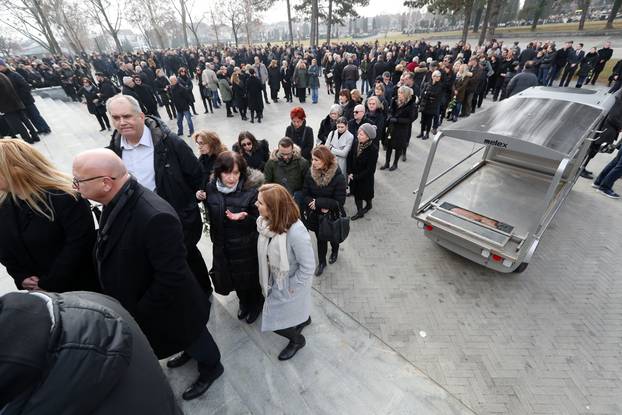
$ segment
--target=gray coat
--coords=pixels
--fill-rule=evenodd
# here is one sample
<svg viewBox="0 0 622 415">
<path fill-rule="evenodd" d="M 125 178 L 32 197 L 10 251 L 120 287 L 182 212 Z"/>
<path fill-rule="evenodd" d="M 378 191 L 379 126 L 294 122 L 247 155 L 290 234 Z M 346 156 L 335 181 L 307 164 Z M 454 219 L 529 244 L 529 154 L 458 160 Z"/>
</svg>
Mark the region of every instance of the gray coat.
<svg viewBox="0 0 622 415">
<path fill-rule="evenodd" d="M 273 331 L 292 327 L 304 322 L 309 318 L 311 309 L 311 293 L 313 276 L 316 264 L 314 251 L 309 233 L 302 222 L 299 220 L 290 227 L 287 233 L 287 251 L 290 270 L 288 277 L 285 281 L 283 289 L 279 290 L 271 279 L 271 288 L 264 302 L 262 318 L 262 331 Z"/>
</svg>

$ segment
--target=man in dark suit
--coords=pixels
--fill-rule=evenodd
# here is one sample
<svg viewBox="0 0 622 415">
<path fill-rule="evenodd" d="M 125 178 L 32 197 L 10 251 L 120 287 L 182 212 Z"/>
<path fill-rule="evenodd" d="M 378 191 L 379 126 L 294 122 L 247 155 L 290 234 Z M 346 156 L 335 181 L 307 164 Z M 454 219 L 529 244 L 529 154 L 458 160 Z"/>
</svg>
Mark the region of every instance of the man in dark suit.
<svg viewBox="0 0 622 415">
<path fill-rule="evenodd" d="M 183 394 L 185 400 L 193 399 L 204 393 L 223 372 L 218 348 L 206 326 L 209 316 L 210 303 L 188 266 L 181 223 L 174 209 L 164 200 L 138 183 L 128 172 L 121 159 L 109 149 L 96 149 L 81 153 L 73 161 L 74 185 L 83 197 L 104 204 L 95 250 L 96 264 L 103 292 L 117 299 L 134 317 L 145 334 L 159 359 L 184 351 L 168 362 L 168 367 L 178 367 L 188 362 L 192 356 L 198 361 L 199 377 Z"/>
<path fill-rule="evenodd" d="M 572 49 L 568 49 L 567 56 L 567 62 L 562 75 L 559 86 L 569 87 L 568 86 L 577 69 L 579 64 L 584 57 L 585 53 L 582 49 L 583 45 L 584 44 L 580 43 L 575 46 L 574 50 Z"/>
</svg>

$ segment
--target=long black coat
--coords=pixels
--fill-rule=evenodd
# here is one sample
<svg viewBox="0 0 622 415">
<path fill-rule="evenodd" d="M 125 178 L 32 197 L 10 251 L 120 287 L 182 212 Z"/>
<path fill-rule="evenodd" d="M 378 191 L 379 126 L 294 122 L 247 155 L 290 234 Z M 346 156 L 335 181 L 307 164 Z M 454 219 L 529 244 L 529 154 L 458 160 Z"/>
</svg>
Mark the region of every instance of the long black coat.
<svg viewBox="0 0 622 415">
<path fill-rule="evenodd" d="M 260 79 L 255 76 L 250 76 L 246 82 L 246 86 L 248 105 L 248 109 L 261 112 L 264 107 L 262 93 L 262 84 Z"/>
<path fill-rule="evenodd" d="M 417 118 L 417 106 L 413 97 L 409 102 L 402 106 L 398 106 L 397 100 L 392 101 L 388 122 L 389 138 L 389 142 L 392 148 L 397 149 L 405 149 L 408 145 L 412 131 L 412 124 Z"/>
<path fill-rule="evenodd" d="M 427 82 L 423 87 L 421 93 L 421 102 L 420 100 L 419 108 L 422 114 L 435 114 L 439 111 L 441 100 L 442 90 L 442 86 L 440 82 L 434 84 L 431 82 Z"/>
<path fill-rule="evenodd" d="M 195 196 L 196 190 L 201 188 L 203 181 L 203 173 L 200 163 L 187 143 L 176 135 L 166 126 L 164 122 L 154 117 L 149 116 L 145 117 L 145 128 L 150 128 L 154 147 L 154 164 L 156 184 L 155 192 L 172 206 L 177 213 L 182 223 L 187 245 L 196 245 L 201 236 L 202 226 L 202 220 Z M 114 151 L 122 159 L 121 135 L 115 130 L 108 148 Z"/>
<path fill-rule="evenodd" d="M 31 87 L 23 76 L 16 72 L 8 70 L 5 74 L 11 81 L 17 93 L 24 105 L 29 105 L 34 104 L 35 100 L 31 92 Z"/>
<path fill-rule="evenodd" d="M 0 207 L 0 261 L 14 280 L 17 287 L 21 289 L 23 280 L 30 276 L 40 277 L 39 286 L 46 291 L 61 292 L 79 290 L 99 290 L 92 258 L 92 252 L 96 235 L 93 219 L 88 202 L 59 191 L 48 191 L 48 201 L 54 212 L 54 221 L 50 222 L 47 218 L 34 212 L 24 203 L 20 202 L 16 204 L 10 195 Z"/>
<path fill-rule="evenodd" d="M 96 114 L 98 110 L 98 105 L 101 109 L 103 102 L 100 102 L 99 91 L 97 87 L 93 85 L 90 91 L 82 87 L 77 92 L 79 96 L 84 96 L 87 106 L 88 111 L 92 114 Z M 98 103 L 95 103 L 94 100 L 98 100 Z M 104 108 L 102 112 L 106 112 Z"/>
<path fill-rule="evenodd" d="M 280 88 L 280 83 L 282 79 L 280 69 L 277 65 L 277 67 L 269 67 L 268 70 L 268 82 L 271 90 L 274 90 L 278 92 Z"/>
<path fill-rule="evenodd" d="M 374 195 L 374 177 L 378 156 L 378 148 L 373 143 L 362 151 L 360 155 L 356 156 L 358 143 L 352 146 L 351 156 L 348 162 L 348 174 L 352 174 L 353 178 L 350 182 L 350 191 L 356 199 L 367 200 L 373 199 Z"/>
<path fill-rule="evenodd" d="M 133 316 L 148 339 L 157 357 L 161 359 L 187 348 L 197 339 L 209 319 L 209 302 L 187 264 L 182 227 L 175 210 L 162 198 L 142 186 L 132 178 L 114 201 L 105 208 L 102 215 L 96 253 L 100 281 L 104 293 L 117 299 Z M 115 218 L 109 210 L 119 209 Z"/>
<path fill-rule="evenodd" d="M 310 167 L 303 184 L 304 212 L 304 222 L 306 227 L 311 230 L 317 233 L 321 209 L 328 209 L 335 213 L 345 213 L 343 208 L 346 198 L 346 182 L 345 177 L 335 162 L 335 165 L 324 174 L 322 175 L 316 170 Z M 312 210 L 307 206 L 314 198 L 316 209 Z"/>
<path fill-rule="evenodd" d="M 0 72 L 0 97 L 3 97 L 0 100 L 0 112 L 5 113 L 10 113 L 17 112 L 21 110 L 25 109 L 25 107 L 18 95 L 11 81 L 7 76 Z"/>
<path fill-rule="evenodd" d="M 256 219 L 260 215 L 255 204 L 257 198 L 258 188 L 263 182 L 263 174 L 255 170 L 249 169 L 249 175 L 246 181 L 241 180 L 236 191 L 229 194 L 223 194 L 217 190 L 215 177 L 207 186 L 207 199 L 205 203 L 210 219 L 210 236 L 212 241 L 213 255 L 213 269 L 212 280 L 217 294 L 228 295 L 231 291 L 240 290 L 258 289 L 259 282 L 257 250 L 257 243 L 258 235 L 256 227 Z M 247 211 L 248 215 L 244 220 L 236 221 L 229 220 L 225 215 L 226 210 L 236 213 Z"/>
</svg>

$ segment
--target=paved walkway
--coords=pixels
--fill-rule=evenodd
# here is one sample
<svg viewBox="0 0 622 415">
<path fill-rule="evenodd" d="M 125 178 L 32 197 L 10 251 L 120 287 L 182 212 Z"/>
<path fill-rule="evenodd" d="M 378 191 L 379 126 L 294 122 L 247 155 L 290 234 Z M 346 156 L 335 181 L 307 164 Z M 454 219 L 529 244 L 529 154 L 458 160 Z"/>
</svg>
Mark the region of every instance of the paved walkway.
<svg viewBox="0 0 622 415">
<path fill-rule="evenodd" d="M 187 407 L 187 413 L 320 414 L 398 413 L 419 414 L 469 413 L 469 408 L 478 414 L 622 414 L 622 302 L 619 248 L 622 238 L 616 228 L 622 210 L 622 204 L 594 192 L 582 178 L 545 234 L 529 268 L 522 274 L 500 275 L 473 264 L 427 240 L 410 217 L 413 201 L 412 192 L 417 186 L 429 142 L 413 139 L 406 162 L 395 172 L 377 171 L 374 210 L 352 225 L 351 235 L 340 250 L 340 260 L 315 281 L 314 324 L 307 329 L 309 344 L 295 360 L 284 364 L 275 360 L 283 339 L 240 324 L 235 318 L 235 299 L 218 297 L 210 325 L 222 349 L 227 372 L 224 381 L 214 385 L 207 397 Z M 97 133 L 97 121 L 76 104 L 44 102 L 40 107 L 55 131 L 39 145 L 60 167 L 68 170 L 73 154 L 81 149 L 106 145 L 110 137 Z M 284 133 L 291 104 L 267 104 L 265 122 L 261 125 L 225 118 L 224 111 L 194 118 L 198 127 L 216 130 L 230 147 L 240 130 L 247 129 L 274 146 Z M 319 104 L 304 103 L 310 125 L 316 130 L 332 99 L 322 93 Z M 472 146 L 459 143 L 447 147 L 433 172 L 459 158 Z M 177 392 L 192 379 L 190 367 L 170 376 Z M 600 154 L 589 166 L 598 172 L 611 156 Z M 204 237 L 200 247 L 207 261 L 211 260 L 211 248 Z M 10 286 L 5 278 L 0 278 L 0 291 Z M 348 199 L 347 210 L 354 212 L 353 201 Z"/>
</svg>

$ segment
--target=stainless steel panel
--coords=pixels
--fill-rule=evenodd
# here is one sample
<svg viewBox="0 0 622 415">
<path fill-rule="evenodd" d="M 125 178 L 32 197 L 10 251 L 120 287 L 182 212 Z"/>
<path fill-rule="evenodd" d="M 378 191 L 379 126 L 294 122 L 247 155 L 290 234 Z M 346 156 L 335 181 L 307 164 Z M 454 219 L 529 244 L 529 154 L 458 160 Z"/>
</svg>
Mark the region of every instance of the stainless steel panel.
<svg viewBox="0 0 622 415">
<path fill-rule="evenodd" d="M 519 141 L 524 141 L 550 149 L 565 155 L 569 154 L 586 135 L 591 125 L 600 114 L 601 110 L 591 106 L 568 101 L 542 98 L 522 98 L 514 97 L 507 100 L 502 101 L 484 111 L 474 114 L 443 130 L 446 135 L 452 136 L 452 131 L 468 131 L 474 134 L 491 134 L 510 138 Z"/>
</svg>

